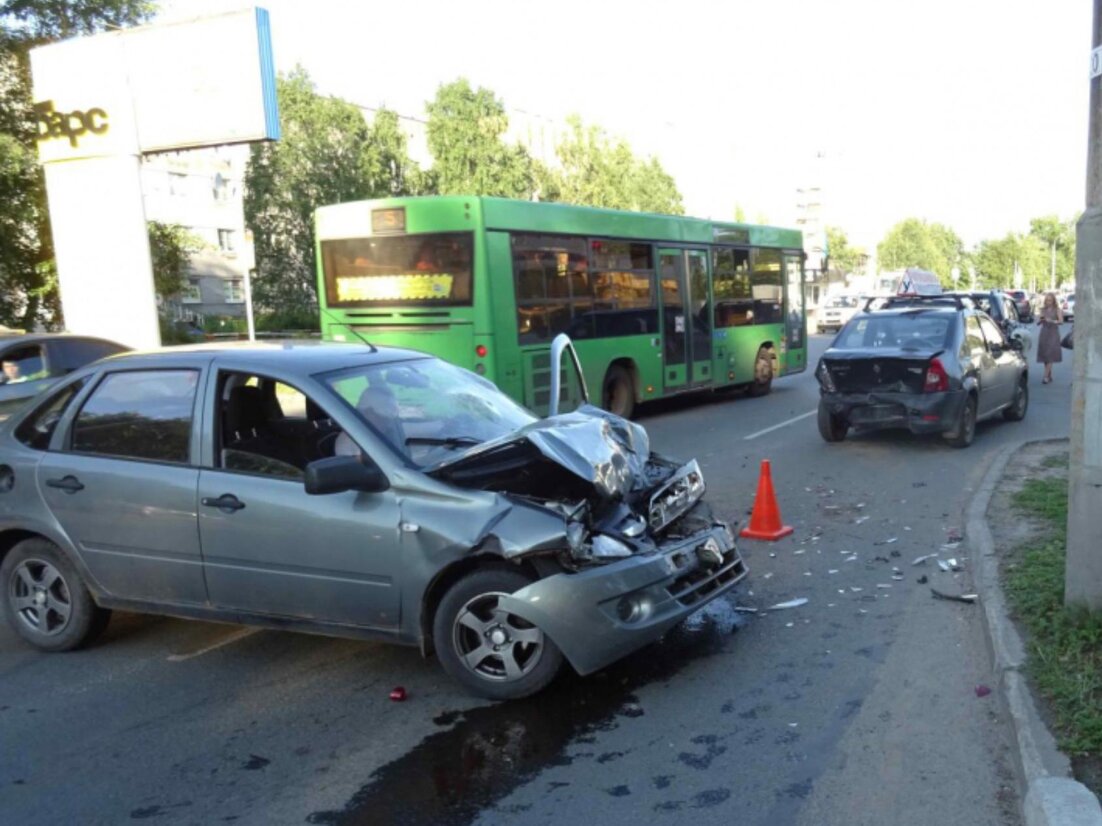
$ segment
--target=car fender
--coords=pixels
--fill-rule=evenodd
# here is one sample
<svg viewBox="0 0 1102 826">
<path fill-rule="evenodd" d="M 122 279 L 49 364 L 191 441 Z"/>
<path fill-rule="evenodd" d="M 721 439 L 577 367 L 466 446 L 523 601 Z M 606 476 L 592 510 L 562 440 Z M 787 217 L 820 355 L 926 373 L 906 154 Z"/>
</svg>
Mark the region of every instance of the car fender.
<svg viewBox="0 0 1102 826">
<path fill-rule="evenodd" d="M 78 549 L 61 527 L 59 523 L 52 519 L 48 521 L 35 518 L 21 516 L 17 518 L 0 518 L 0 537 L 12 531 L 34 534 L 54 544 L 77 569 L 88 590 L 97 598 L 106 592 L 90 573 Z"/>
</svg>

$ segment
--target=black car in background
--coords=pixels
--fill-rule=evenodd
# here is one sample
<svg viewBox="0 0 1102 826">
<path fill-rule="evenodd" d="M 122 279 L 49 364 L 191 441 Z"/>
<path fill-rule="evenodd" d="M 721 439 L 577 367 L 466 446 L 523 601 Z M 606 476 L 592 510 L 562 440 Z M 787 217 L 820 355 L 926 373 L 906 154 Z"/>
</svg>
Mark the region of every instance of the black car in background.
<svg viewBox="0 0 1102 826">
<path fill-rule="evenodd" d="M 62 377 L 85 365 L 107 356 L 126 351 L 127 347 L 112 341 L 91 337 L 66 334 L 22 334 L 9 337 L 0 337 L 0 420 L 5 419 L 25 402 Z"/>
<path fill-rule="evenodd" d="M 822 389 L 817 421 L 821 435 L 828 442 L 842 441 L 851 427 L 861 429 L 901 428 L 916 433 L 939 433 L 953 446 L 966 447 L 973 441 L 976 421 L 1001 414 L 1008 420 L 1022 420 L 1028 408 L 1028 368 L 1019 341 L 1007 338 L 991 318 L 968 303 L 941 296 L 934 299 L 909 301 L 906 306 L 858 314 L 846 325 L 820 360 L 815 373 Z"/>
<path fill-rule="evenodd" d="M 1024 350 L 1028 350 L 1032 342 L 1032 334 L 1021 318 L 1018 308 L 1018 302 L 1008 293 L 1001 290 L 993 289 L 988 291 L 959 291 L 944 294 L 951 296 L 963 296 L 970 300 L 976 308 L 988 314 L 996 323 L 1007 338 L 1015 338 L 1021 340 Z"/>
<path fill-rule="evenodd" d="M 1007 293 L 1014 301 L 1017 307 L 1018 313 L 1021 321 L 1025 323 L 1030 323 L 1034 321 L 1032 306 L 1028 294 L 1023 290 L 1016 289 L 1014 290 L 1008 290 Z"/>
</svg>

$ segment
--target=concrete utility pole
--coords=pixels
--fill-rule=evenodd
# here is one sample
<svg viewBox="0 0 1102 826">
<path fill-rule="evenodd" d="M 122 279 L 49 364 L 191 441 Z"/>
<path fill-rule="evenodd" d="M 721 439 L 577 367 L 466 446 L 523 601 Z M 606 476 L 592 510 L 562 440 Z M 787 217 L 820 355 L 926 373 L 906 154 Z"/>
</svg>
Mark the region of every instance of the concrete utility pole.
<svg viewBox="0 0 1102 826">
<path fill-rule="evenodd" d="M 1094 0 L 1089 116 L 1086 209 L 1077 225 L 1076 290 L 1074 369 L 1071 421 L 1069 513 L 1065 589 L 1065 604 L 1083 606 L 1102 612 L 1102 110 L 1102 0 Z"/>
</svg>

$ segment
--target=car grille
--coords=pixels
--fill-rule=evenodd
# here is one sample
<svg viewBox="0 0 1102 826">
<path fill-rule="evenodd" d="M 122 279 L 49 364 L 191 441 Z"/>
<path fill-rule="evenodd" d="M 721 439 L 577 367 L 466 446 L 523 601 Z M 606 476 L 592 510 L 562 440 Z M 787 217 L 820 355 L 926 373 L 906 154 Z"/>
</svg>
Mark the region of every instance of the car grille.
<svg viewBox="0 0 1102 826">
<path fill-rule="evenodd" d="M 682 605 L 688 607 L 701 602 L 712 593 L 745 577 L 748 571 L 736 548 L 731 548 L 723 557 L 723 565 L 713 569 L 697 569 L 676 579 L 667 586 L 668 594 Z"/>
</svg>

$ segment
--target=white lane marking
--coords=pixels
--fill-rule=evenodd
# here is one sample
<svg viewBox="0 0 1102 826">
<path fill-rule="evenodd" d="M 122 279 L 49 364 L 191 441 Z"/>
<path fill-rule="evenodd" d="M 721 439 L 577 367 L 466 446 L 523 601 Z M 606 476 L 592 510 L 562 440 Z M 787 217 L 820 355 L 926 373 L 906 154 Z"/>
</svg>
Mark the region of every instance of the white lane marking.
<svg viewBox="0 0 1102 826">
<path fill-rule="evenodd" d="M 178 662 L 195 658 L 245 638 L 258 632 L 263 629 L 257 628 L 244 627 L 236 630 L 217 641 L 200 649 L 191 652 L 179 654 L 174 654 L 167 657 L 167 661 L 172 662 Z"/>
<path fill-rule="evenodd" d="M 752 440 L 769 433 L 799 421 L 817 414 L 817 409 L 792 418 L 775 425 L 749 435 L 744 437 L 744 440 Z"/>
</svg>

